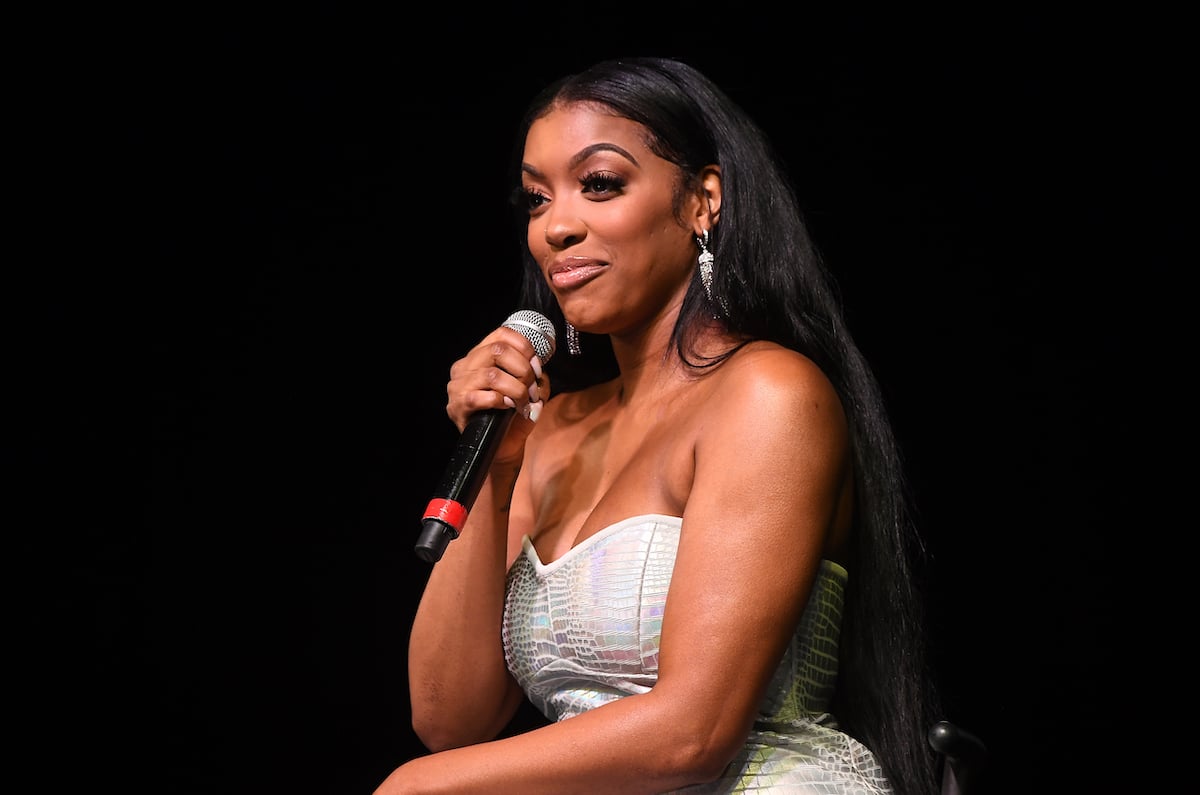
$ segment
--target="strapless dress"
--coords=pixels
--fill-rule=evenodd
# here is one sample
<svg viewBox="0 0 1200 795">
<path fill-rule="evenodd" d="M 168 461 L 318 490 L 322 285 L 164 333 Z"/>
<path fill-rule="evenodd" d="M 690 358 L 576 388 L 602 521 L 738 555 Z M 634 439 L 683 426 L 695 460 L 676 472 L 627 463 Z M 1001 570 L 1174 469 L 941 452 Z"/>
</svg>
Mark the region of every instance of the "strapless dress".
<svg viewBox="0 0 1200 795">
<path fill-rule="evenodd" d="M 648 691 L 656 683 L 662 619 L 683 520 L 671 516 L 651 514 L 628 518 L 593 535 L 551 563 L 543 565 L 528 537 L 508 574 L 503 629 L 504 651 L 509 669 L 533 703 L 552 721 L 564 720 L 624 696 Z M 811 597 L 786 652 L 773 677 L 745 745 L 718 781 L 679 790 L 686 793 L 808 793 L 812 795 L 883 795 L 892 792 L 871 750 L 839 729 L 829 707 L 836 681 L 839 637 L 846 569 L 827 559 L 821 563 Z"/>
</svg>

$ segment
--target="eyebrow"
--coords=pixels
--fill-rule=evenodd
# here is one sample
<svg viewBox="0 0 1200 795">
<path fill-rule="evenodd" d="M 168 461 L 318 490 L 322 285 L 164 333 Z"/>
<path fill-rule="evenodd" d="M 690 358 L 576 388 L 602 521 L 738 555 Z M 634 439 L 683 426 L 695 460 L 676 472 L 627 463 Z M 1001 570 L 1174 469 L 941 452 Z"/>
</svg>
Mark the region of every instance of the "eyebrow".
<svg viewBox="0 0 1200 795">
<path fill-rule="evenodd" d="M 632 154 L 623 148 L 613 143 L 601 142 L 586 147 L 572 157 L 568 166 L 573 169 L 597 152 L 602 151 L 611 151 L 627 159 L 634 165 L 640 168 L 640 164 Z M 522 171 L 539 178 L 543 177 L 540 171 L 527 163 L 522 163 Z"/>
</svg>

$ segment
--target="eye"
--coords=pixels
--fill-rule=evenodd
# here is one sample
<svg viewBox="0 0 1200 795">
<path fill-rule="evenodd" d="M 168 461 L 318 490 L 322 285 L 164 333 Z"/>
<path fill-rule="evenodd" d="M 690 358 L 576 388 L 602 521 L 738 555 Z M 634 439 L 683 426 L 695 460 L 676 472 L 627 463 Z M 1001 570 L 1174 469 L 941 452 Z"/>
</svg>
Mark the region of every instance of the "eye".
<svg viewBox="0 0 1200 795">
<path fill-rule="evenodd" d="M 515 189 L 511 198 L 512 204 L 516 207 L 524 210 L 532 214 L 545 205 L 550 200 L 548 196 L 535 188 L 522 186 Z"/>
<path fill-rule="evenodd" d="M 589 173 L 579 180 L 584 193 L 592 194 L 598 198 L 608 198 L 619 194 L 625 185 L 624 179 L 612 172 L 597 171 Z"/>
</svg>

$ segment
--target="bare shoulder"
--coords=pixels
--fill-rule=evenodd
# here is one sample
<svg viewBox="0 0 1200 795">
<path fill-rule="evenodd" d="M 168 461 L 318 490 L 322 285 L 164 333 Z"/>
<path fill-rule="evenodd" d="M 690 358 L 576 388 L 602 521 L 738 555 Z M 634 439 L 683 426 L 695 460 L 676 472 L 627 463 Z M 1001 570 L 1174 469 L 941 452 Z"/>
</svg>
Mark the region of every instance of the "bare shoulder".
<svg viewBox="0 0 1200 795">
<path fill-rule="evenodd" d="M 841 404 L 836 390 L 826 374 L 809 358 L 793 350 L 769 342 L 754 342 L 739 351 L 721 368 L 719 390 L 722 400 L 769 409 L 773 407 L 780 409 L 797 408 L 803 406 L 841 413 Z"/>
<path fill-rule="evenodd" d="M 712 421 L 704 423 L 708 431 L 702 438 L 714 444 L 715 448 L 767 450 L 779 445 L 809 444 L 828 453 L 844 449 L 848 441 L 847 420 L 840 397 L 829 378 L 812 360 L 797 352 L 772 343 L 756 342 L 737 352 L 724 366 L 705 409 Z"/>
<path fill-rule="evenodd" d="M 705 493 L 709 488 L 720 492 L 761 490 L 767 481 L 779 490 L 772 499 L 774 504 L 792 504 L 793 516 L 815 505 L 815 495 L 826 495 L 830 505 L 847 476 L 850 453 L 850 426 L 837 389 L 817 364 L 804 355 L 772 343 L 755 342 L 733 355 L 723 368 L 696 438 L 697 487 L 703 477 Z M 737 459 L 738 465 L 732 472 L 728 462 Z"/>
</svg>

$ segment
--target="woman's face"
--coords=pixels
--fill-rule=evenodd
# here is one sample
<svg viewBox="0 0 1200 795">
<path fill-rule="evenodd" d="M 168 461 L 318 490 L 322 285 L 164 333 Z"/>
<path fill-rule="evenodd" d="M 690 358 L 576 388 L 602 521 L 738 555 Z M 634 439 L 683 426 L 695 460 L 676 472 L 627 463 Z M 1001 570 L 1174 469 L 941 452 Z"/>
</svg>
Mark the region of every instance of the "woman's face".
<svg viewBox="0 0 1200 795">
<path fill-rule="evenodd" d="M 528 246 L 569 322 L 591 333 L 617 333 L 636 330 L 680 305 L 690 282 L 698 251 L 693 239 L 700 198 L 688 195 L 678 215 L 674 201 L 680 177 L 676 166 L 652 153 L 644 142 L 647 133 L 641 125 L 594 105 L 574 104 L 554 110 L 533 123 L 526 138 L 521 179 L 529 208 Z"/>
</svg>

